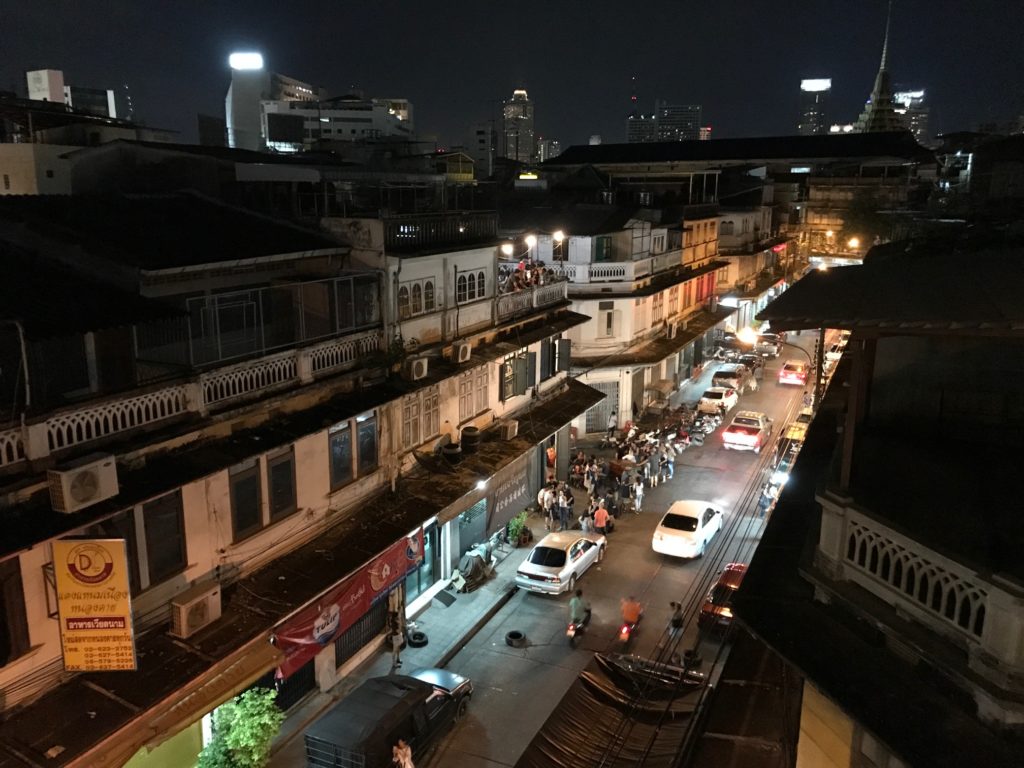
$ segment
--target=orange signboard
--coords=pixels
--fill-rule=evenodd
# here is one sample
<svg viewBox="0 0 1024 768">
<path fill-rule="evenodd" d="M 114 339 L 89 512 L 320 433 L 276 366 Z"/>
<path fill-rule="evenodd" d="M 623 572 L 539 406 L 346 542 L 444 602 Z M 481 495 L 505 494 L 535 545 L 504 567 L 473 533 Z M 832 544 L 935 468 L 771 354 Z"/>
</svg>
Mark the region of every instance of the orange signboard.
<svg viewBox="0 0 1024 768">
<path fill-rule="evenodd" d="M 136 669 L 128 562 L 125 541 L 121 539 L 54 540 L 53 549 L 61 637 L 65 669 L 69 671 L 104 671 Z"/>
</svg>

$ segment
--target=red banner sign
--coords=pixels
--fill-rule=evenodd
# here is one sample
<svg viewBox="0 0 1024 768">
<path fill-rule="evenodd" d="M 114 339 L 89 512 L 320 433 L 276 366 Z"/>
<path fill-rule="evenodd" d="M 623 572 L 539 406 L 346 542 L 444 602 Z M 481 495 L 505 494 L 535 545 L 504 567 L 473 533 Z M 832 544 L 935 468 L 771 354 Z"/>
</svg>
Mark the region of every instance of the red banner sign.
<svg viewBox="0 0 1024 768">
<path fill-rule="evenodd" d="M 361 569 L 336 585 L 317 602 L 309 605 L 276 628 L 274 632 L 274 642 L 286 657 L 277 671 L 277 678 L 288 678 L 366 613 L 377 600 L 385 595 L 423 560 L 423 532 L 419 530 L 414 534 L 398 541 Z"/>
</svg>

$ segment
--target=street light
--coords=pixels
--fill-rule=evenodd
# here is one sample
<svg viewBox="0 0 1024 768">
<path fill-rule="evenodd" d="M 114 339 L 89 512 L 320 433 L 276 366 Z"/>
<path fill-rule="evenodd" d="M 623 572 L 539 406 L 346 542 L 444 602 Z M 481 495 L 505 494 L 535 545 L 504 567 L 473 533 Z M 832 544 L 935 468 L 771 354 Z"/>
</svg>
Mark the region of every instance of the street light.
<svg viewBox="0 0 1024 768">
<path fill-rule="evenodd" d="M 855 250 L 859 247 L 860 243 L 859 238 L 855 237 L 851 237 L 848 241 L 847 245 L 850 249 Z"/>
<path fill-rule="evenodd" d="M 564 254 L 563 247 L 564 249 L 565 233 L 561 230 L 556 230 L 552 235 L 553 240 L 557 247 L 557 251 L 558 255 L 557 259 L 561 261 L 564 260 Z"/>
</svg>

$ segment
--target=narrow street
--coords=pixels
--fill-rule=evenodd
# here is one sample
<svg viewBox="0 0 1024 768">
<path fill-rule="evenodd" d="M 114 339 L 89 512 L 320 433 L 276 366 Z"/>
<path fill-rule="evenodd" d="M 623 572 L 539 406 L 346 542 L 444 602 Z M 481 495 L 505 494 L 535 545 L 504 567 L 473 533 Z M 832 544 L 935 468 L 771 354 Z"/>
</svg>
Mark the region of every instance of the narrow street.
<svg viewBox="0 0 1024 768">
<path fill-rule="evenodd" d="M 594 653 L 609 650 L 619 625 L 619 601 L 633 594 L 645 605 L 645 614 L 629 650 L 641 656 L 653 655 L 668 623 L 670 601 L 682 601 L 688 621 L 679 650 L 692 647 L 697 636 L 696 612 L 724 563 L 749 560 L 764 525 L 757 513 L 756 501 L 770 450 L 759 454 L 724 450 L 718 429 L 702 447 L 692 446 L 676 459 L 674 479 L 647 491 L 641 515 L 626 514 L 609 537 L 608 553 L 603 562 L 592 567 L 578 583 L 593 607 L 593 619 L 577 650 L 569 647 L 565 637 L 569 595 L 552 598 L 519 591 L 451 662 L 448 668 L 474 680 L 475 692 L 468 716 L 452 732 L 427 763 L 431 768 L 512 766 Z M 651 551 L 651 534 L 671 501 L 688 498 L 716 501 L 727 509 L 722 532 L 716 535 L 705 558 L 692 561 L 676 560 Z M 759 390 L 742 395 L 738 409 L 764 411 L 774 420 L 773 440 L 801 407 L 802 388 L 776 385 L 776 373 L 791 352 L 793 358 L 803 357 L 788 347 L 778 359 L 768 362 Z M 717 366 L 710 366 L 681 393 L 690 405 L 698 397 Z M 707 671 L 718 650 L 716 640 L 703 639 L 700 649 Z M 527 647 L 515 648 L 505 643 L 505 634 L 515 629 L 526 634 Z M 790 339 L 812 351 L 811 337 Z M 532 518 L 536 534 L 544 535 L 540 518 Z"/>
</svg>

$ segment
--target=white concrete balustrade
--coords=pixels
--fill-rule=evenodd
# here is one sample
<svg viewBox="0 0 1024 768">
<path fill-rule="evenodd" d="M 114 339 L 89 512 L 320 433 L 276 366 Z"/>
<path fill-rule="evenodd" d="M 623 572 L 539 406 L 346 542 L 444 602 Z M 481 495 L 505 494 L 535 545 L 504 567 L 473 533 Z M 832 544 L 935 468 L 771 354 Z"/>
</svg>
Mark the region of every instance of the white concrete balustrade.
<svg viewBox="0 0 1024 768">
<path fill-rule="evenodd" d="M 191 382 L 180 382 L 163 387 L 63 409 L 42 421 L 0 431 L 0 468 L 15 465 L 27 459 L 40 459 L 55 451 L 85 444 L 130 430 L 148 426 L 192 412 L 202 414 L 264 395 L 277 389 L 313 381 L 317 377 L 354 369 L 365 355 L 382 349 L 383 331 L 376 329 L 303 348 L 268 356 L 202 374 Z"/>
<path fill-rule="evenodd" d="M 545 266 L 574 284 L 614 282 L 629 282 L 666 271 L 681 264 L 682 254 L 680 250 L 674 250 L 633 261 L 594 262 L 581 264 L 573 264 L 565 262 L 554 262 Z"/>
<path fill-rule="evenodd" d="M 534 309 L 554 304 L 567 298 L 567 282 L 562 279 L 556 282 L 510 293 L 503 294 L 496 300 L 496 317 L 499 322 L 509 319 L 518 315 L 529 313 Z"/>
</svg>

